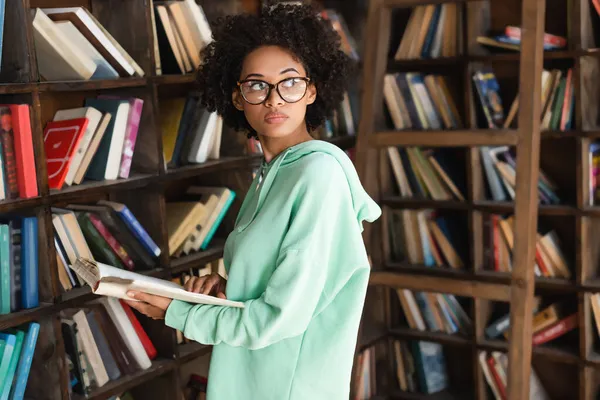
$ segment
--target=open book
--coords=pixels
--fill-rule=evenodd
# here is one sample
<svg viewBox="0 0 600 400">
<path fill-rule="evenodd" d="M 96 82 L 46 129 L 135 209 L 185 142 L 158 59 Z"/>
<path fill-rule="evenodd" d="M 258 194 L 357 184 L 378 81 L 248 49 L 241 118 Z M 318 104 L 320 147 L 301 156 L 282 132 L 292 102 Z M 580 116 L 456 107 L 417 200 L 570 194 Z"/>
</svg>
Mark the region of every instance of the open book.
<svg viewBox="0 0 600 400">
<path fill-rule="evenodd" d="M 93 293 L 101 295 L 134 301 L 137 301 L 126 295 L 127 291 L 132 290 L 179 300 L 191 303 L 237 307 L 244 308 L 243 303 L 219 298 L 202 294 L 188 292 L 181 286 L 176 283 L 124 270 L 83 258 L 78 258 L 71 267 L 92 289 Z"/>
</svg>

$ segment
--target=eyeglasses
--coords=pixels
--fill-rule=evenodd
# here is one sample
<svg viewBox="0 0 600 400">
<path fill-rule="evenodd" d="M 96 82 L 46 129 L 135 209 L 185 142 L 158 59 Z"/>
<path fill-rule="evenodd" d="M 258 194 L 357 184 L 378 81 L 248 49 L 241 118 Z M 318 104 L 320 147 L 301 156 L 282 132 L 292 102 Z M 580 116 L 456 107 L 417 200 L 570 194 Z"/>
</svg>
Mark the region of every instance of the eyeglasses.
<svg viewBox="0 0 600 400">
<path fill-rule="evenodd" d="M 251 79 L 240 81 L 237 84 L 243 98 L 250 104 L 255 105 L 262 104 L 270 97 L 272 89 L 275 88 L 280 97 L 287 103 L 294 103 L 300 101 L 306 94 L 310 78 L 306 77 L 293 77 L 284 79 L 275 84 L 271 84 L 261 80 Z"/>
</svg>

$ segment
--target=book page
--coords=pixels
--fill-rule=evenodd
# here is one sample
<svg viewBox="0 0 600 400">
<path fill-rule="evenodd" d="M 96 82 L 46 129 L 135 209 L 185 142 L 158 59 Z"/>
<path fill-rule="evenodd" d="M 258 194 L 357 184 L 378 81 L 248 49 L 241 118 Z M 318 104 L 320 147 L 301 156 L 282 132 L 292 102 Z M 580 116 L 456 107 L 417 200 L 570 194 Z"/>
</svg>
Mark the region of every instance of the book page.
<svg viewBox="0 0 600 400">
<path fill-rule="evenodd" d="M 89 284 L 94 294 L 136 301 L 125 294 L 130 290 L 134 290 L 146 293 L 197 304 L 217 305 L 243 308 L 243 303 L 186 291 L 182 286 L 170 281 L 160 279 L 113 267 L 99 262 L 93 262 L 83 258 L 79 258 L 71 267 L 84 281 Z"/>
</svg>

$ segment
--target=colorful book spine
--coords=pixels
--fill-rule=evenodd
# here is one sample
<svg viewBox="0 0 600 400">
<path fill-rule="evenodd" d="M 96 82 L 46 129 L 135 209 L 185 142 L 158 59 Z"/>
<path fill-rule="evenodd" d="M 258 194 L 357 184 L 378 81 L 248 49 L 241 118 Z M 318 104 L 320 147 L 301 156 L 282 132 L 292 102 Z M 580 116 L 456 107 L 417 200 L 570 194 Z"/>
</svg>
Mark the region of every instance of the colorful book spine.
<svg viewBox="0 0 600 400">
<path fill-rule="evenodd" d="M 14 384 L 9 397 L 12 400 L 23 400 L 25 392 L 32 362 L 36 344 L 40 329 L 40 325 L 33 321 L 29 326 L 24 342 L 21 356 L 18 365 Z"/>
<path fill-rule="evenodd" d="M 236 196 L 235 191 L 229 190 L 230 194 L 220 213 L 214 223 L 211 227 L 204 241 L 201 246 L 202 251 L 208 249 L 209 244 L 217 229 L 234 200 Z"/>
<path fill-rule="evenodd" d="M 124 178 L 128 178 L 130 174 L 131 165 L 140 124 L 144 101 L 138 98 L 134 98 L 130 100 L 130 110 L 125 137 L 121 162 L 119 173 L 119 177 Z"/>
<path fill-rule="evenodd" d="M 8 371 L 6 375 L 5 383 L 0 393 L 0 400 L 8 400 L 9 398 L 10 391 L 14 383 L 14 379 L 21 354 L 25 335 L 23 331 L 16 331 L 15 336 L 16 336 L 16 340 L 13 353 L 8 367 Z"/>
<path fill-rule="evenodd" d="M 553 325 L 537 333 L 533 337 L 533 345 L 539 345 L 550 341 L 555 339 L 560 336 L 576 328 L 578 324 L 577 317 L 577 313 L 575 313 Z"/>
<path fill-rule="evenodd" d="M 10 362 L 12 358 L 16 342 L 16 336 L 13 334 L 4 333 L 0 333 L 0 341 L 3 345 L 3 349 L 0 351 L 0 392 L 4 391 L 4 386 L 9 385 L 7 378 L 9 370 Z"/>
<path fill-rule="evenodd" d="M 10 289 L 10 246 L 8 225 L 2 224 L 0 227 L 0 314 L 9 314 L 11 309 L 10 298 L 11 294 Z"/>
<path fill-rule="evenodd" d="M 115 254 L 123 263 L 129 270 L 133 270 L 135 266 L 134 262 L 123 247 L 111 233 L 101 220 L 95 215 L 89 212 L 87 215 L 92 224 L 96 229 L 112 250 Z"/>
<path fill-rule="evenodd" d="M 11 110 L 14 136 L 14 148 L 16 155 L 16 166 L 19 195 L 22 198 L 30 198 L 38 196 L 35 157 L 34 157 L 32 136 L 29 105 L 24 104 L 18 105 L 5 105 Z"/>
<path fill-rule="evenodd" d="M 120 216 L 130 229 L 134 235 L 144 246 L 150 253 L 157 257 L 160 255 L 161 251 L 160 249 L 148 234 L 128 208 L 124 204 L 122 209 L 117 211 L 118 215 Z"/>
<path fill-rule="evenodd" d="M 13 130 L 7 131 L 3 131 L 0 135 L 0 139 L 2 142 L 4 161 L 4 166 L 6 173 L 6 188 L 7 186 L 6 198 L 11 199 L 18 198 L 19 192 L 17 174 L 17 166 L 14 145 Z"/>
<path fill-rule="evenodd" d="M 22 305 L 24 309 L 34 308 L 39 306 L 38 280 L 38 225 L 36 217 L 23 218 L 22 232 L 23 244 L 21 248 L 22 252 L 21 281 Z"/>
</svg>

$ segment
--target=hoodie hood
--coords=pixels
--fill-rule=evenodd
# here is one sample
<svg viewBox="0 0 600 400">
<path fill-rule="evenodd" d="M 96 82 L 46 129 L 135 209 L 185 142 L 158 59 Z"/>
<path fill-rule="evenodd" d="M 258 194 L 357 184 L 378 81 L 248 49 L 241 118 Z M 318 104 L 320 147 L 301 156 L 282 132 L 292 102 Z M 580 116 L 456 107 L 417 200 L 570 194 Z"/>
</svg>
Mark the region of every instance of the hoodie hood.
<svg viewBox="0 0 600 400">
<path fill-rule="evenodd" d="M 353 163 L 343 150 L 333 144 L 319 140 L 311 140 L 290 147 L 279 154 L 268 163 L 263 160 L 258 173 L 259 179 L 255 180 L 249 191 L 249 195 L 254 192 L 259 192 L 256 200 L 251 202 L 254 207 L 254 211 L 249 219 L 239 225 L 237 230 L 242 231 L 250 224 L 260 209 L 271 187 L 280 168 L 294 163 L 303 157 L 313 153 L 325 153 L 335 158 L 342 168 L 351 193 L 354 212 L 361 229 L 363 221 L 374 222 L 381 214 L 381 209 L 377 204 L 367 193 L 361 183 Z M 244 212 L 242 208 L 240 215 Z"/>
</svg>

